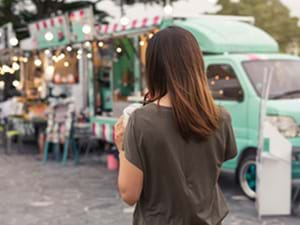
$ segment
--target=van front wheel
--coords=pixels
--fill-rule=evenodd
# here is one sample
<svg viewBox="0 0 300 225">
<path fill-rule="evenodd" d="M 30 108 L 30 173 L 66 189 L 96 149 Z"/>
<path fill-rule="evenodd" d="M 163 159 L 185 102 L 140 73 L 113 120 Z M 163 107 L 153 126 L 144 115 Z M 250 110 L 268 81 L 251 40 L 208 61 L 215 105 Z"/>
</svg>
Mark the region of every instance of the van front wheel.
<svg viewBox="0 0 300 225">
<path fill-rule="evenodd" d="M 242 191 L 248 198 L 254 200 L 256 197 L 256 156 L 253 154 L 248 154 L 240 163 L 238 169 L 238 181 Z"/>
</svg>

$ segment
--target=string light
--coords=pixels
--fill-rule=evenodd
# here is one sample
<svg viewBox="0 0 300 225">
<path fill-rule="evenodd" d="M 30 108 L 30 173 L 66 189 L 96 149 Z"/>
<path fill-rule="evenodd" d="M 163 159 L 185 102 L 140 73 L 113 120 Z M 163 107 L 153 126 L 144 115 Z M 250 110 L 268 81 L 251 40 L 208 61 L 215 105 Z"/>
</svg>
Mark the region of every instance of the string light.
<svg viewBox="0 0 300 225">
<path fill-rule="evenodd" d="M 22 60 L 25 64 L 26 63 L 28 62 L 28 58 L 27 57 L 23 57 Z"/>
<path fill-rule="evenodd" d="M 70 63 L 67 61 L 64 62 L 64 67 L 69 67 Z"/>
<path fill-rule="evenodd" d="M 7 65 L 3 65 L 2 68 L 3 72 L 6 73 L 10 73 L 11 72 L 11 68 Z"/>
<path fill-rule="evenodd" d="M 145 44 L 145 43 L 142 39 L 139 43 L 140 46 L 144 46 Z"/>
<path fill-rule="evenodd" d="M 71 46 L 67 46 L 66 49 L 69 53 L 70 52 L 73 50 Z"/>
<path fill-rule="evenodd" d="M 154 35 L 152 32 L 148 34 L 148 38 L 151 39 Z"/>
<path fill-rule="evenodd" d="M 227 76 L 225 78 L 226 81 L 230 80 L 230 78 L 231 77 Z"/>
<path fill-rule="evenodd" d="M 224 94 L 224 91 L 223 90 L 219 90 L 219 94 L 222 95 Z"/>
<path fill-rule="evenodd" d="M 122 52 L 122 48 L 121 47 L 117 47 L 116 50 L 117 53 L 121 53 Z"/>
<path fill-rule="evenodd" d="M 12 67 L 15 71 L 19 70 L 20 69 L 20 65 L 16 62 L 13 62 Z"/>
<path fill-rule="evenodd" d="M 50 55 L 51 53 L 52 52 L 48 49 L 47 49 L 43 52 L 47 55 Z"/>
<path fill-rule="evenodd" d="M 13 38 L 10 38 L 9 42 L 12 47 L 13 45 L 13 47 L 18 45 L 19 42 L 17 38 L 15 37 L 11 37 Z"/>
<path fill-rule="evenodd" d="M 215 81 L 211 81 L 211 85 L 214 86 L 215 85 Z"/>
<path fill-rule="evenodd" d="M 57 56 L 54 55 L 52 58 L 54 62 L 55 60 L 56 64 L 58 62 L 65 58 L 65 55 L 66 54 L 62 53 Z"/>
<path fill-rule="evenodd" d="M 87 40 L 84 44 L 85 49 L 86 48 L 90 48 L 91 47 L 91 43 L 88 41 Z"/>
<path fill-rule="evenodd" d="M 214 80 L 219 80 L 220 78 L 219 74 L 218 76 L 217 74 L 214 78 L 216 79 Z"/>
<path fill-rule="evenodd" d="M 12 83 L 13 86 L 18 89 L 20 85 L 20 82 L 18 80 L 14 80 Z"/>
<path fill-rule="evenodd" d="M 12 59 L 12 61 L 17 62 L 18 61 L 18 57 L 17 56 L 13 56 Z"/>
<path fill-rule="evenodd" d="M 42 62 L 37 56 L 34 61 L 34 63 L 36 67 L 40 67 L 42 64 Z"/>
<path fill-rule="evenodd" d="M 91 59 L 92 58 L 92 54 L 90 53 L 88 53 L 87 56 L 87 58 Z"/>
<path fill-rule="evenodd" d="M 101 49 L 104 45 L 104 42 L 102 41 L 101 40 L 98 44 L 98 45 Z"/>
</svg>

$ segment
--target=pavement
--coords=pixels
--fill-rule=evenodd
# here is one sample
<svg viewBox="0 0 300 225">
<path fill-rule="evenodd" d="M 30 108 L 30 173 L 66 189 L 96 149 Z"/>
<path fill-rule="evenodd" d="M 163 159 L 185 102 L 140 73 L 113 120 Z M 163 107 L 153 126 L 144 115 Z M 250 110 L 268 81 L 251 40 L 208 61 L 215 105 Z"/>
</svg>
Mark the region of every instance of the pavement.
<svg viewBox="0 0 300 225">
<path fill-rule="evenodd" d="M 126 206 L 120 199 L 117 190 L 117 171 L 107 171 L 103 158 L 93 154 L 81 161 L 80 165 L 76 166 L 70 161 L 68 165 L 64 166 L 57 162 L 52 161 L 42 164 L 39 160 L 35 150 L 31 150 L 31 147 L 27 147 L 28 150 L 22 153 L 15 152 L 10 155 L 5 155 L 0 147 L 0 225 L 116 225 L 131 225 L 133 208 Z M 300 217 L 293 216 L 283 217 L 269 217 L 259 220 L 255 208 L 255 203 L 244 197 L 235 183 L 233 174 L 229 173 L 222 173 L 220 183 L 230 208 L 230 213 L 222 224 L 229 225 L 300 225 Z"/>
</svg>

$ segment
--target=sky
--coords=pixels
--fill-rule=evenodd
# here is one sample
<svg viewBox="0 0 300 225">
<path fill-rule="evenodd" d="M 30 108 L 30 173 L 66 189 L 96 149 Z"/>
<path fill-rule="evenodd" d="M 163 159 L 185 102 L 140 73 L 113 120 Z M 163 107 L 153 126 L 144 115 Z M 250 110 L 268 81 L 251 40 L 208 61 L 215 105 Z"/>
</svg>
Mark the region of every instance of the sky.
<svg viewBox="0 0 300 225">
<path fill-rule="evenodd" d="M 183 14 L 191 15 L 196 14 L 207 12 L 214 12 L 218 9 L 215 4 L 218 0 L 179 0 L 173 4 L 174 9 L 173 13 L 178 14 L 178 13 Z M 142 4 L 137 4 L 133 7 L 125 7 L 125 10 L 128 15 L 137 15 L 140 13 L 152 14 L 157 13 L 162 13 L 162 8 L 158 6 L 146 6 Z M 101 9 L 106 10 L 116 17 L 120 17 L 120 8 L 114 5 L 114 3 L 109 0 L 104 0 L 97 5 Z M 291 15 L 296 16 L 300 18 L 300 0 L 280 0 L 291 10 Z"/>
</svg>

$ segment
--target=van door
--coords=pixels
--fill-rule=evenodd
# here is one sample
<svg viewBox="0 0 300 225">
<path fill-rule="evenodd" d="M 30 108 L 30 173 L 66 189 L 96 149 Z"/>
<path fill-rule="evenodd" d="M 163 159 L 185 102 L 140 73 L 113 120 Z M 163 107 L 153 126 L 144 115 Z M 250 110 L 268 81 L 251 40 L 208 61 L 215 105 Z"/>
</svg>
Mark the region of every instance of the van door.
<svg viewBox="0 0 300 225">
<path fill-rule="evenodd" d="M 239 152 L 244 149 L 247 144 L 248 136 L 248 119 L 247 121 L 248 113 L 248 105 L 245 97 L 245 93 L 240 82 L 240 80 L 234 65 L 233 63 L 222 63 L 218 62 L 210 62 L 207 66 L 207 73 L 208 81 L 212 94 L 218 105 L 222 106 L 231 114 L 232 120 L 232 124 L 234 129 Z M 237 166 L 237 156 L 236 159 L 232 160 L 224 165 L 224 168 L 231 169 L 235 169 Z"/>
</svg>

